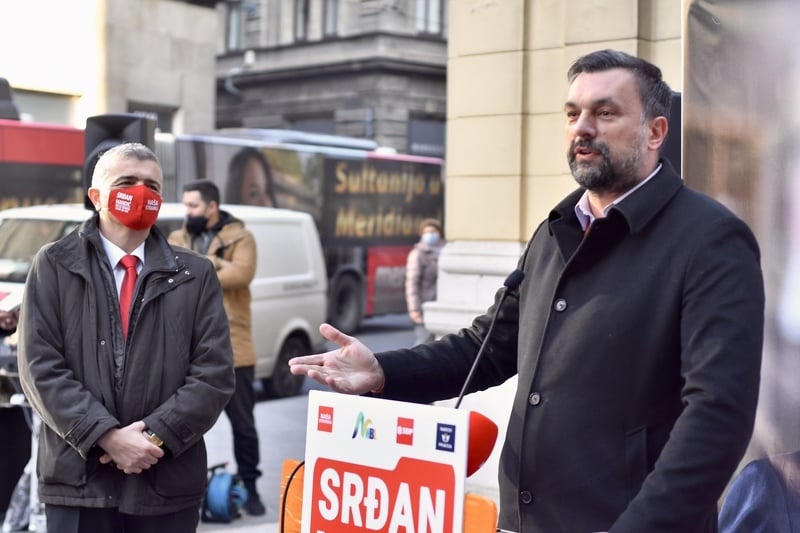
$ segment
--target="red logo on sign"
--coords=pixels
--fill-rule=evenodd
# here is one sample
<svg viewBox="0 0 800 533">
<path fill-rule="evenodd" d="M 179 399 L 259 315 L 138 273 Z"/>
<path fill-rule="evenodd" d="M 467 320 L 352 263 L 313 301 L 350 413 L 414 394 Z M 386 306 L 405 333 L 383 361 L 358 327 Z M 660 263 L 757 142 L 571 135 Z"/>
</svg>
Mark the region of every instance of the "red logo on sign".
<svg viewBox="0 0 800 533">
<path fill-rule="evenodd" d="M 397 422 L 396 437 L 396 441 L 398 444 L 413 445 L 414 429 L 414 420 L 409 418 L 398 417 Z"/>
<path fill-rule="evenodd" d="M 455 475 L 453 466 L 404 457 L 398 461 L 393 471 L 321 458 L 314 465 L 310 531 L 346 532 L 353 533 L 396 532 L 411 532 L 424 533 L 452 531 L 455 511 Z"/>
<path fill-rule="evenodd" d="M 318 417 L 318 423 L 317 427 L 318 431 L 329 432 L 333 432 L 333 407 L 325 406 L 319 406 Z"/>
</svg>

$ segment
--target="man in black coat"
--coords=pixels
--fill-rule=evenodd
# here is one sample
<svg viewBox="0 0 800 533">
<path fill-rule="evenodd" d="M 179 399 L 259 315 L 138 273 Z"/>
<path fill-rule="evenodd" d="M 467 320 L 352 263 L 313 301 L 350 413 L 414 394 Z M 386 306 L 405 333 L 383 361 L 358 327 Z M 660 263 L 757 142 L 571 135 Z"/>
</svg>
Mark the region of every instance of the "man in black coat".
<svg viewBox="0 0 800 533">
<path fill-rule="evenodd" d="M 207 479 L 207 458 L 203 436 L 213 425 L 234 391 L 233 360 L 228 323 L 223 306 L 221 286 L 210 260 L 191 251 L 171 246 L 154 225 L 161 203 L 162 172 L 155 154 L 143 144 L 131 143 L 112 147 L 98 159 L 88 193 L 97 213 L 63 238 L 42 248 L 36 255 L 27 278 L 20 316 L 19 364 L 21 384 L 29 402 L 42 419 L 37 459 L 38 488 L 50 532 L 105 533 L 195 532 Z"/>
<path fill-rule="evenodd" d="M 671 92 L 655 65 L 621 52 L 604 49 L 579 58 L 568 71 L 569 89 L 565 105 L 567 160 L 580 188 L 560 202 L 535 231 L 518 265 L 525 275 L 521 286 L 473 321 L 472 326 L 423 346 L 373 355 L 364 345 L 324 324 L 320 331 L 342 348 L 289 361 L 295 374 L 305 374 L 337 391 L 359 394 L 372 391 L 393 399 L 422 402 L 454 397 L 459 393 L 496 312 L 497 322 L 468 392 L 486 389 L 518 375 L 517 388 L 500 463 L 500 528 L 521 532 L 691 533 L 716 531 L 716 502 L 740 460 L 751 437 L 758 395 L 763 329 L 764 293 L 758 246 L 749 228 L 721 204 L 688 188 L 660 154 L 667 134 Z"/>
</svg>

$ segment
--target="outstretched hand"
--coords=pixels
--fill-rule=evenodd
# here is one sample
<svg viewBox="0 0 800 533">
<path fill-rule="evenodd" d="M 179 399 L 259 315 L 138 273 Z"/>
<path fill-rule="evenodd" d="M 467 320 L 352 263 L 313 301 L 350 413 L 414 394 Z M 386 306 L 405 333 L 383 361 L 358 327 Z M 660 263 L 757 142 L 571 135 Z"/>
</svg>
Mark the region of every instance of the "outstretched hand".
<svg viewBox="0 0 800 533">
<path fill-rule="evenodd" d="M 306 375 L 310 378 L 329 387 L 334 391 L 349 394 L 362 394 L 372 390 L 382 389 L 384 381 L 384 373 L 373 352 L 357 339 L 343 333 L 329 324 L 322 324 L 319 329 L 323 337 L 339 346 L 337 349 L 320 354 L 295 357 L 289 361 L 290 370 L 293 375 Z"/>
</svg>

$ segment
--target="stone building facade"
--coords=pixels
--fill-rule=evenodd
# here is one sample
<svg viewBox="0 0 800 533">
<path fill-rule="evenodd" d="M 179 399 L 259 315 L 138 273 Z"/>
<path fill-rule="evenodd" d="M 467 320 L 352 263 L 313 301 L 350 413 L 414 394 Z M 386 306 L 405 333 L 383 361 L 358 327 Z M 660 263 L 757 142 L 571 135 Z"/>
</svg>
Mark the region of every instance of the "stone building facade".
<svg viewBox="0 0 800 533">
<path fill-rule="evenodd" d="M 216 127 L 284 128 L 373 139 L 381 145 L 417 155 L 444 157 L 446 107 L 447 5 L 445 0 L 248 0 L 220 2 L 217 7 L 223 32 L 223 52 L 217 59 L 217 90 Z"/>
<path fill-rule="evenodd" d="M 0 19 L 7 21 L 0 36 L 0 76 L 9 79 L 18 106 L 26 119 L 84 127 L 87 116 L 106 113 L 141 112 L 157 118 L 160 131 L 180 133 L 211 129 L 214 125 L 215 87 L 214 83 L 215 59 L 219 38 L 217 13 L 209 2 L 168 0 L 82 0 L 78 2 L 65 2 L 61 0 L 42 0 L 35 2 L 0 2 Z"/>
</svg>

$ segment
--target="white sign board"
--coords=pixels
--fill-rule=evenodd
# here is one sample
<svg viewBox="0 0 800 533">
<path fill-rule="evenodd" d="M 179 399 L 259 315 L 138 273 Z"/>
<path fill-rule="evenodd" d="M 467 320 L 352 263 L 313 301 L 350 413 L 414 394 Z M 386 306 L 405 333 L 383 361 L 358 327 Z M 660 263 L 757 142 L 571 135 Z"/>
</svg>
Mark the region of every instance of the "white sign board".
<svg viewBox="0 0 800 533">
<path fill-rule="evenodd" d="M 0 282 L 0 310 L 5 311 L 11 311 L 20 306 L 21 305 L 24 288 L 24 283 L 14 283 Z"/>
<path fill-rule="evenodd" d="M 381 532 L 428 533 L 462 533 L 463 521 L 468 434 L 468 411 L 312 390 L 309 394 L 302 521 L 302 533 Z"/>
</svg>

